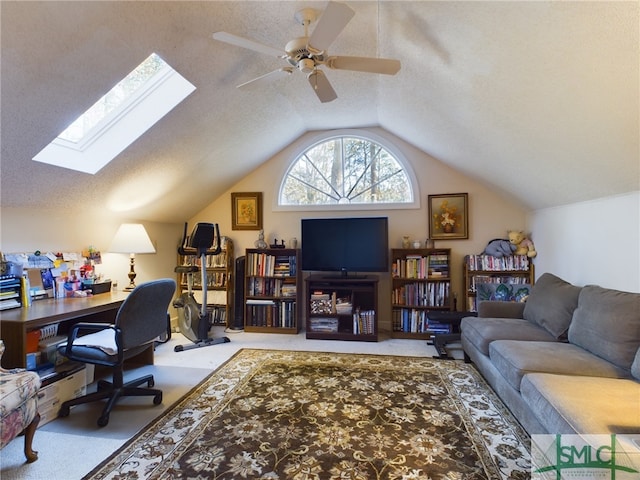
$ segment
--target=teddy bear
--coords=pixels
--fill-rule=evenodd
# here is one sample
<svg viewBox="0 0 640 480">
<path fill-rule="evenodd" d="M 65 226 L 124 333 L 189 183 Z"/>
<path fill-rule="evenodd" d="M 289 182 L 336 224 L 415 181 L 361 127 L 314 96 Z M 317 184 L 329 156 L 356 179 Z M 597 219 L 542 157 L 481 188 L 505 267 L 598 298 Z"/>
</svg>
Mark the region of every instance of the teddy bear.
<svg viewBox="0 0 640 480">
<path fill-rule="evenodd" d="M 517 247 L 513 255 L 525 255 L 531 258 L 535 257 L 538 254 L 533 243 L 529 238 L 527 238 L 523 231 L 508 230 L 508 236 L 509 242 L 513 245 Z"/>
</svg>

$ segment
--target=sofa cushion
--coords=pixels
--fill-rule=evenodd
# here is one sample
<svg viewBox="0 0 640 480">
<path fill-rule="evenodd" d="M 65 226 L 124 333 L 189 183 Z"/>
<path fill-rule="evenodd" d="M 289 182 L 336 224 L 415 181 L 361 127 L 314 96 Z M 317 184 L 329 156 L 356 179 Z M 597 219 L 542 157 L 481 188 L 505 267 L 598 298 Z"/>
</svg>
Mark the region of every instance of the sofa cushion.
<svg viewBox="0 0 640 480">
<path fill-rule="evenodd" d="M 523 319 L 464 317 L 461 322 L 461 330 L 466 339 L 485 355 L 489 356 L 489 346 L 492 341 L 501 339 L 542 341 L 555 342 L 555 338 L 544 329 L 535 324 Z"/>
<path fill-rule="evenodd" d="M 640 294 L 624 292 L 590 285 L 582 288 L 579 298 L 578 307 L 574 312 L 568 335 L 569 341 L 629 371 L 637 351 L 640 346 Z"/>
<path fill-rule="evenodd" d="M 557 339 L 563 341 L 567 339 L 567 331 L 571 322 L 573 313 L 577 306 L 581 288 L 571 284 L 550 273 L 544 273 L 536 282 L 532 289 L 524 307 L 523 318 L 543 327 Z"/>
<path fill-rule="evenodd" d="M 487 318 L 516 318 L 520 319 L 524 318 L 523 313 L 526 304 L 522 302 L 503 301 L 491 300 L 483 300 L 478 302 L 477 307 L 477 316 Z"/>
<path fill-rule="evenodd" d="M 489 347 L 489 357 L 496 368 L 505 379 L 514 389 L 519 390 L 522 378 L 527 373 L 536 372 L 601 377 L 624 378 L 630 376 L 628 372 L 575 345 L 558 342 L 546 342 L 499 340 L 491 343 Z"/>
<path fill-rule="evenodd" d="M 632 379 L 619 379 L 536 373 L 530 373 L 523 378 L 521 388 L 522 397 L 538 420 L 550 434 L 583 434 L 640 433 L 640 383 Z"/>
</svg>

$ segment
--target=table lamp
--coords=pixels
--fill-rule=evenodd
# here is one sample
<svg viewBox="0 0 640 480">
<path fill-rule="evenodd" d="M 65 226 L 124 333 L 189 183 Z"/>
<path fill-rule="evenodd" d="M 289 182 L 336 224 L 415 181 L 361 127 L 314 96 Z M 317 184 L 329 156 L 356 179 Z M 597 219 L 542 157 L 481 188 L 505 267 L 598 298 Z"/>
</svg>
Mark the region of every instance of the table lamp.
<svg viewBox="0 0 640 480">
<path fill-rule="evenodd" d="M 124 290 L 129 291 L 135 289 L 135 279 L 136 275 L 134 267 L 136 253 L 155 253 L 156 251 L 143 225 L 141 224 L 131 224 L 125 223 L 120 226 L 115 235 L 110 246 L 109 251 L 113 253 L 126 253 L 130 254 L 130 269 L 128 276 L 130 283 Z"/>
</svg>

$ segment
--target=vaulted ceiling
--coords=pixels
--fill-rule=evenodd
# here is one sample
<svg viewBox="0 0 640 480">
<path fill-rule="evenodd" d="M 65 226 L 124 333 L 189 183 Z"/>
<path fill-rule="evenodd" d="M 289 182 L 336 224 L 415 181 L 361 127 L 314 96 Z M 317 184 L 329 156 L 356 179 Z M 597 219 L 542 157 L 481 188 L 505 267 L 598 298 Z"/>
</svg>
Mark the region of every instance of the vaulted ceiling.
<svg viewBox="0 0 640 480">
<path fill-rule="evenodd" d="M 530 210 L 640 190 L 639 130 L 639 2 L 527 2 L 347 1 L 356 14 L 332 45 L 329 54 L 397 58 L 403 65 L 398 75 L 390 76 L 324 69 L 339 98 L 331 103 L 319 103 L 302 72 L 244 91 L 235 86 L 285 65 L 283 60 L 212 40 L 212 32 L 227 31 L 279 49 L 304 31 L 294 20 L 295 11 L 306 6 L 322 10 L 327 2 L 274 1 L 28 2 L 1 1 L 1 199 L 3 207 L 76 208 L 99 206 L 135 219 L 174 222 L 189 218 L 306 131 L 348 127 L 379 126 L 461 172 L 517 198 Z M 151 52 L 157 53 L 197 87 L 196 91 L 101 171 L 92 176 L 31 161 L 34 155 Z"/>
</svg>

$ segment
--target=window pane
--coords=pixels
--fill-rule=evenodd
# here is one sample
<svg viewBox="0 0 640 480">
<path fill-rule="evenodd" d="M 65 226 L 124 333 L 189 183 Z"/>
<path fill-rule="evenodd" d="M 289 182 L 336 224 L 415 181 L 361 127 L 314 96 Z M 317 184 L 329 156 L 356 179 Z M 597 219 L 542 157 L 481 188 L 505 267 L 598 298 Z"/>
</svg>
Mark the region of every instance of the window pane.
<svg viewBox="0 0 640 480">
<path fill-rule="evenodd" d="M 404 203 L 413 202 L 412 188 L 406 172 L 397 159 L 381 146 L 365 138 L 347 137 L 333 138 L 313 146 L 298 158 L 287 173 L 281 192 L 280 205 L 327 205 L 350 204 Z"/>
<path fill-rule="evenodd" d="M 148 80 L 152 78 L 162 69 L 168 65 L 157 55 L 153 52 L 149 57 L 125 77 L 83 114 L 78 118 L 57 137 L 76 143 L 82 139 L 86 134 L 90 130 L 104 119 L 107 115 L 121 106 Z"/>
</svg>

